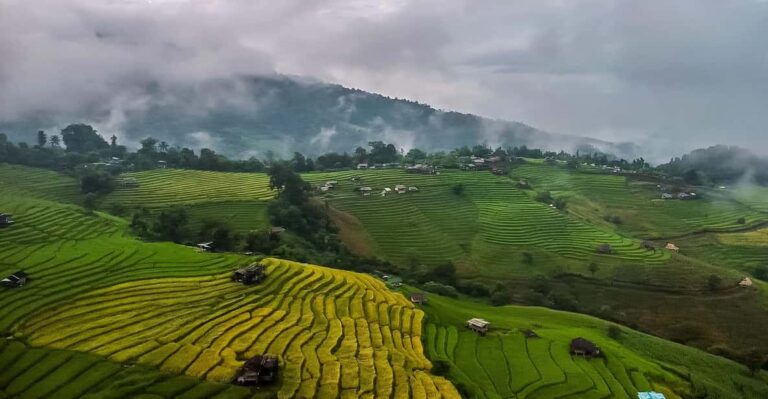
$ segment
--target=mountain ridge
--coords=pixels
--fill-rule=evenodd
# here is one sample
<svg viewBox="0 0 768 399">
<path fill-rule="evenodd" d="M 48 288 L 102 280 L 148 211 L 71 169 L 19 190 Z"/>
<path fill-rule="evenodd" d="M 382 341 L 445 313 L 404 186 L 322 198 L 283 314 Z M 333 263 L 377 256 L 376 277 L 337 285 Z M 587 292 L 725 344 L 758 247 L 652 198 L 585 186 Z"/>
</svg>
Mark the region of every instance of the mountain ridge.
<svg viewBox="0 0 768 399">
<path fill-rule="evenodd" d="M 454 111 L 445 111 L 414 101 L 396 98 L 305 78 L 270 75 L 266 76 L 240 76 L 236 78 L 211 80 L 196 84 L 160 84 L 153 82 L 134 85 L 127 94 L 120 94 L 110 101 L 89 108 L 88 114 L 73 118 L 42 112 L 34 117 L 0 122 L 0 130 L 17 140 L 30 139 L 32 132 L 48 127 L 49 131 L 63 127 L 75 120 L 83 120 L 94 125 L 105 137 L 116 133 L 124 143 L 133 144 L 150 135 L 173 145 L 211 148 L 231 157 L 265 156 L 269 151 L 279 156 L 286 156 L 296 151 L 315 156 L 325 152 L 344 152 L 373 140 L 384 140 L 406 150 L 416 147 L 429 151 L 449 150 L 457 147 L 482 143 L 495 147 L 524 145 L 556 151 L 560 150 L 585 152 L 598 150 L 624 157 L 637 156 L 637 147 L 630 143 L 614 143 L 590 138 L 547 132 L 523 123 L 490 118 Z"/>
</svg>

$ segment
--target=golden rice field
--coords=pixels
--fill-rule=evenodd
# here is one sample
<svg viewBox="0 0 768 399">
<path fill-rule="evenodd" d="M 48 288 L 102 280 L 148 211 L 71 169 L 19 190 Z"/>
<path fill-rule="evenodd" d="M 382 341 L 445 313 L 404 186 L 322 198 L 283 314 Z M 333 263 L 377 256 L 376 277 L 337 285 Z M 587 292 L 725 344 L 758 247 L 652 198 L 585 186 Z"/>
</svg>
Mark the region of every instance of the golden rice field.
<svg viewBox="0 0 768 399">
<path fill-rule="evenodd" d="M 55 306 L 30 317 L 16 329 L 16 334 L 25 338 L 31 345 L 85 352 L 103 356 L 115 362 L 157 367 L 162 371 L 183 374 L 216 382 L 230 382 L 245 359 L 268 352 L 279 356 L 282 374 L 278 397 L 291 397 L 413 397 L 417 398 L 458 397 L 456 390 L 448 380 L 428 374 L 431 364 L 424 354 L 421 337 L 424 314 L 401 295 L 389 291 L 382 282 L 370 276 L 270 258 L 266 262 L 268 279 L 260 285 L 246 286 L 231 282 L 227 276 L 180 278 L 160 278 L 124 283 L 90 292 L 59 306 Z"/>
</svg>

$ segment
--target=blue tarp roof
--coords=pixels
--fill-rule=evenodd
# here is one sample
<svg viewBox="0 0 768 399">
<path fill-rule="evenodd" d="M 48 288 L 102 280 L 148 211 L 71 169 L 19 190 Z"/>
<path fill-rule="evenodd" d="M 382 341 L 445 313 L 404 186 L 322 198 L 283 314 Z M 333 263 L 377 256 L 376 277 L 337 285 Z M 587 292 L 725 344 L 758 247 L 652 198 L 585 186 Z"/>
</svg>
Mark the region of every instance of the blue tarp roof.
<svg viewBox="0 0 768 399">
<path fill-rule="evenodd" d="M 666 399 L 665 395 L 661 393 L 653 392 L 639 392 L 638 395 L 638 399 Z"/>
</svg>

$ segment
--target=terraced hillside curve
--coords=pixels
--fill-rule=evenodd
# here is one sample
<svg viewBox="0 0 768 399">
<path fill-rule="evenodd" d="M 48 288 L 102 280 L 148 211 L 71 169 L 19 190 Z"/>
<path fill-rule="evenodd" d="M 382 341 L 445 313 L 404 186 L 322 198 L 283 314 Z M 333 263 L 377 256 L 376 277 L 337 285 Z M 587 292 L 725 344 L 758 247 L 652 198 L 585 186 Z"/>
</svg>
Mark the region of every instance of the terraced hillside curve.
<svg viewBox="0 0 768 399">
<path fill-rule="evenodd" d="M 456 390 L 447 380 L 428 374 L 431 364 L 423 354 L 421 336 L 424 313 L 416 308 L 401 295 L 390 292 L 382 283 L 370 276 L 270 258 L 266 262 L 268 278 L 262 285 L 244 286 L 231 282 L 226 275 L 204 278 L 167 278 L 130 282 L 91 292 L 65 304 L 40 313 L 26 320 L 16 333 L 26 336 L 31 345 L 94 353 L 118 362 L 131 362 L 219 382 L 230 381 L 245 359 L 264 353 L 279 355 L 282 371 L 279 397 L 414 397 L 419 398 L 458 397 Z"/>
</svg>

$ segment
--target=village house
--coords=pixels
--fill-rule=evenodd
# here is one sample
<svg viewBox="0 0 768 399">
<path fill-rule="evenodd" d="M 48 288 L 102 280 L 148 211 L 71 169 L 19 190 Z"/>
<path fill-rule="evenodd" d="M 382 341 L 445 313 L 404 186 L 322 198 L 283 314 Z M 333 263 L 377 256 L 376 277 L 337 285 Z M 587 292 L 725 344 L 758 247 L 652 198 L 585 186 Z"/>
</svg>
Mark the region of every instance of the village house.
<svg viewBox="0 0 768 399">
<path fill-rule="evenodd" d="M 587 357 L 601 357 L 602 354 L 598 346 L 586 339 L 580 337 L 572 340 L 570 346 L 570 353 L 571 355 Z"/>
<path fill-rule="evenodd" d="M 17 271 L 17 272 L 1 280 L 0 281 L 0 285 L 5 287 L 12 288 L 16 288 L 24 286 L 27 282 L 28 276 L 24 271 Z"/>
<path fill-rule="evenodd" d="M 157 160 L 157 167 L 161 169 L 166 169 L 167 167 L 167 162 L 163 160 L 159 160 L 158 162 Z"/>
<path fill-rule="evenodd" d="M 597 252 L 603 254 L 611 254 L 613 253 L 613 249 L 610 244 L 605 243 L 600 245 L 597 248 Z"/>
<path fill-rule="evenodd" d="M 664 248 L 673 252 L 678 253 L 680 248 L 678 247 L 674 244 L 670 242 L 667 242 Z"/>
<path fill-rule="evenodd" d="M 410 298 L 411 302 L 418 305 L 422 305 L 427 302 L 426 294 L 424 293 L 419 292 L 415 293 L 410 293 Z"/>
<path fill-rule="evenodd" d="M 259 355 L 250 359 L 239 369 L 238 374 L 235 380 L 235 384 L 248 386 L 259 385 L 266 385 L 272 383 L 277 379 L 278 369 L 278 360 L 276 356 L 266 355 Z"/>
<path fill-rule="evenodd" d="M 276 238 L 280 236 L 286 229 L 282 227 L 276 226 L 274 226 L 269 229 L 269 237 L 272 238 Z"/>
<path fill-rule="evenodd" d="M 368 169 L 369 167 L 370 166 L 366 163 L 360 163 L 357 165 L 357 169 L 360 170 Z"/>
<path fill-rule="evenodd" d="M 466 322 L 466 327 L 478 333 L 483 336 L 488 332 L 490 326 L 490 322 L 480 318 L 472 318 Z"/>
<path fill-rule="evenodd" d="M 213 242 L 202 242 L 204 243 L 199 243 L 196 245 L 198 249 L 199 249 L 204 252 L 212 252 L 213 250 Z"/>
<path fill-rule="evenodd" d="M 233 272 L 232 276 L 232 280 L 236 282 L 240 282 L 246 285 L 256 283 L 260 283 L 265 277 L 264 268 L 265 267 L 257 263 L 255 263 L 245 267 L 237 270 Z"/>
<path fill-rule="evenodd" d="M 752 286 L 753 284 L 752 280 L 748 277 L 745 277 L 737 284 L 741 287 L 747 288 Z"/>
<path fill-rule="evenodd" d="M 6 227 L 11 225 L 15 222 L 12 219 L 12 215 L 4 213 L 0 213 L 0 227 Z"/>
</svg>

